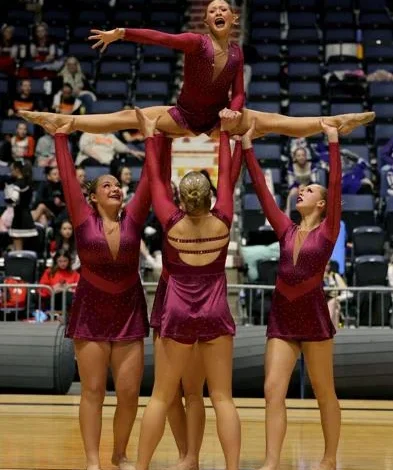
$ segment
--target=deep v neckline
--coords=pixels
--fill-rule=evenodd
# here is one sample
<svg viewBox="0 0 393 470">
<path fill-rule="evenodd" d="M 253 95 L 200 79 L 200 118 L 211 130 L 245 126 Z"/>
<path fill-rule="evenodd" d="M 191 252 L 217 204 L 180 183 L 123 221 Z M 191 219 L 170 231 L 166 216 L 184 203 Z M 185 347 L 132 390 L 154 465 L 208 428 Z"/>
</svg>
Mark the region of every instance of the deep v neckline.
<svg viewBox="0 0 393 470">
<path fill-rule="evenodd" d="M 306 244 L 312 232 L 316 230 L 320 227 L 320 223 L 318 226 L 311 230 L 309 230 L 301 245 L 299 246 L 299 250 L 297 254 L 296 262 L 295 263 L 294 256 L 295 252 L 296 238 L 298 237 L 298 233 L 300 230 L 299 226 L 296 226 L 295 230 L 296 230 L 295 236 L 294 236 L 292 245 L 292 249 L 291 260 L 293 268 L 296 268 L 299 262 L 300 257 L 302 253 L 304 245 Z"/>
<path fill-rule="evenodd" d="M 114 256 L 110 248 L 110 245 L 106 234 L 105 231 L 103 220 L 104 219 L 100 218 L 100 223 L 101 227 L 102 235 L 104 239 L 108 253 L 111 259 L 114 263 L 118 260 L 121 248 L 121 229 L 122 227 L 121 222 L 121 218 L 118 223 L 119 225 L 119 241 L 117 253 Z"/>
<path fill-rule="evenodd" d="M 223 73 L 226 69 L 229 63 L 230 59 L 230 54 L 231 44 L 229 41 L 228 46 L 227 59 L 222 69 L 216 77 L 214 80 L 214 76 L 216 67 L 216 60 L 215 62 L 216 57 L 213 39 L 208 35 L 207 34 L 208 38 L 210 47 L 210 51 L 212 58 L 212 68 L 211 81 L 211 85 L 213 85 L 219 80 Z"/>
</svg>

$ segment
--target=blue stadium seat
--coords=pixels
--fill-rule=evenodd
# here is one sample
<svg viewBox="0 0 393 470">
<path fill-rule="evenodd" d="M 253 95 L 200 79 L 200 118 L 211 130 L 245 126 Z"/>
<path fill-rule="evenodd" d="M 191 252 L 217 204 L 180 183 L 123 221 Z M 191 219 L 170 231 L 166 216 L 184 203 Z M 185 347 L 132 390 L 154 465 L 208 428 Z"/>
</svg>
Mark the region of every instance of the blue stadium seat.
<svg viewBox="0 0 393 470">
<path fill-rule="evenodd" d="M 22 25 L 16 25 L 14 28 L 14 33 L 13 37 L 15 41 L 24 43 L 29 41 L 30 35 L 28 26 Z"/>
<path fill-rule="evenodd" d="M 288 63 L 288 76 L 292 79 L 299 78 L 307 80 L 315 79 L 319 79 L 321 75 L 321 69 L 319 63 L 294 63 Z"/>
<path fill-rule="evenodd" d="M 78 18 L 78 23 L 81 24 L 88 24 L 96 28 L 103 25 L 107 24 L 107 20 L 108 20 L 106 12 L 105 12 L 101 10 L 84 10 L 79 13 Z"/>
<path fill-rule="evenodd" d="M 100 68 L 99 73 L 100 77 L 108 76 L 112 78 L 122 77 L 123 78 L 129 78 L 132 72 L 132 70 L 130 62 L 124 61 L 109 61 L 105 60 L 100 63 Z"/>
<path fill-rule="evenodd" d="M 386 12 L 381 11 L 375 13 L 365 12 L 361 12 L 359 16 L 359 25 L 363 28 L 386 28 L 391 27 L 393 23 L 391 19 Z"/>
<path fill-rule="evenodd" d="M 42 14 L 42 20 L 47 23 L 50 24 L 56 24 L 69 25 L 71 21 L 71 12 L 68 10 L 64 10 L 58 9 L 60 10 L 53 9 L 55 10 L 44 10 Z"/>
<path fill-rule="evenodd" d="M 280 28 L 254 28 L 252 31 L 251 36 L 252 42 L 266 42 L 270 41 L 279 42 L 281 37 L 281 32 Z"/>
<path fill-rule="evenodd" d="M 128 91 L 128 87 L 127 83 L 123 80 L 109 80 L 99 79 L 96 83 L 95 89 L 97 97 L 109 98 L 114 97 L 121 97 L 125 99 L 127 95 Z"/>
<path fill-rule="evenodd" d="M 306 61 L 320 61 L 320 53 L 321 53 L 319 45 L 315 44 L 290 44 L 288 47 L 288 60 L 293 61 L 297 61 L 301 60 Z"/>
<path fill-rule="evenodd" d="M 329 43 L 346 42 L 350 43 L 355 42 L 356 34 L 356 30 L 352 27 L 334 28 L 333 26 L 330 28 L 326 28 L 324 32 L 325 43 Z"/>
<path fill-rule="evenodd" d="M 317 23 L 317 17 L 316 13 L 312 12 L 296 11 L 292 11 L 288 13 L 288 20 L 290 28 L 307 28 L 312 26 Z"/>
<path fill-rule="evenodd" d="M 166 61 L 177 58 L 176 57 L 176 52 L 172 49 L 166 48 L 162 46 L 158 46 L 150 45 L 149 46 L 145 46 L 143 47 L 143 51 L 144 57 L 152 59 L 162 60 L 165 59 Z"/>
<path fill-rule="evenodd" d="M 87 59 L 96 59 L 100 56 L 98 51 L 91 48 L 91 44 L 85 43 L 70 43 L 68 47 L 68 53 L 69 57 L 71 55 L 76 57 L 80 60 Z M 113 46 L 111 44 L 110 48 Z"/>
<path fill-rule="evenodd" d="M 280 114 L 281 112 L 281 103 L 278 101 L 267 101 L 264 100 L 260 101 L 249 101 L 247 107 L 248 108 L 257 111 L 272 113 L 276 113 Z"/>
<path fill-rule="evenodd" d="M 291 116 L 322 116 L 322 108 L 320 102 L 292 102 L 289 104 L 289 108 L 288 115 Z"/>
<path fill-rule="evenodd" d="M 0 94 L 7 94 L 9 90 L 8 89 L 8 80 L 4 79 L 0 79 Z"/>
<path fill-rule="evenodd" d="M 381 29 L 377 28 L 379 29 L 367 29 L 363 30 L 363 44 L 365 44 L 370 45 L 368 44 L 374 45 L 377 41 L 381 41 L 386 44 L 391 44 L 393 41 L 393 34 L 391 29 Z"/>
<path fill-rule="evenodd" d="M 377 45 L 367 46 L 366 44 L 364 56 L 367 62 L 388 62 L 393 63 L 393 45 Z"/>
<path fill-rule="evenodd" d="M 393 137 L 393 124 L 376 124 L 375 127 L 375 144 L 378 145 L 383 144 L 387 141 Z"/>
<path fill-rule="evenodd" d="M 386 0 L 373 0 L 371 3 L 370 0 L 358 0 L 358 6 L 361 11 L 374 12 L 372 11 L 377 12 L 385 10 L 387 6 L 387 4 Z"/>
<path fill-rule="evenodd" d="M 132 43 L 128 42 L 126 43 L 116 43 L 112 44 L 107 48 L 103 54 L 103 56 L 107 59 L 111 58 L 122 61 L 127 60 L 136 60 L 136 45 Z"/>
<path fill-rule="evenodd" d="M 276 59 L 280 57 L 281 51 L 281 46 L 278 44 L 272 44 L 266 43 L 268 44 L 256 44 L 255 47 L 259 56 L 265 61 L 271 59 Z"/>
<path fill-rule="evenodd" d="M 35 14 L 33 11 L 29 11 L 25 9 L 13 9 L 10 2 L 8 9 L 6 17 L 4 20 L 6 20 L 8 24 L 17 25 L 22 25 L 29 26 L 35 23 Z"/>
<path fill-rule="evenodd" d="M 320 43 L 320 38 L 318 30 L 314 27 L 308 27 L 306 28 L 290 28 L 288 31 L 287 38 L 288 42 L 298 43 L 302 44 L 303 43 Z"/>
<path fill-rule="evenodd" d="M 393 98 L 393 82 L 372 82 L 369 86 L 369 96 L 372 101 L 391 101 Z"/>
<path fill-rule="evenodd" d="M 339 28 L 342 27 L 352 27 L 356 24 L 355 19 L 353 12 L 349 11 L 326 11 L 324 19 L 324 26 L 330 26 Z"/>
<path fill-rule="evenodd" d="M 367 74 L 370 74 L 376 71 L 376 70 L 380 70 L 382 68 L 387 71 L 393 73 L 393 63 L 384 63 L 382 66 L 382 64 L 378 62 L 374 63 L 375 62 L 370 62 L 366 64 L 366 70 Z"/>
<path fill-rule="evenodd" d="M 95 62 L 90 60 L 91 61 L 86 61 L 80 60 L 80 65 L 83 72 L 83 73 L 89 77 L 92 77 L 94 74 Z"/>
<path fill-rule="evenodd" d="M 142 22 L 142 13 L 141 11 L 131 10 L 126 11 L 122 9 L 114 13 L 114 17 L 113 20 L 115 24 L 119 24 L 119 25 L 127 27 L 132 26 L 139 26 Z"/>
<path fill-rule="evenodd" d="M 251 23 L 254 28 L 259 26 L 266 27 L 279 26 L 281 21 L 280 16 L 280 11 L 255 11 L 251 16 Z"/>
<path fill-rule="evenodd" d="M 390 242 L 392 243 L 393 241 L 393 196 L 390 196 L 385 199 L 385 201 L 384 224 L 386 232 Z"/>
<path fill-rule="evenodd" d="M 345 223 L 349 240 L 352 240 L 352 233 L 354 228 L 369 225 L 375 225 L 375 213 L 374 215 L 375 203 L 373 195 L 354 195 L 342 194 L 342 219 Z"/>
<path fill-rule="evenodd" d="M 44 168 L 35 166 L 33 166 L 32 171 L 33 181 L 35 182 L 39 182 L 46 181 L 46 177 L 45 173 Z"/>
<path fill-rule="evenodd" d="M 289 89 L 288 93 L 291 98 L 296 98 L 305 99 L 319 97 L 321 96 L 321 84 L 318 82 L 293 81 L 292 81 L 289 84 Z"/>
<path fill-rule="evenodd" d="M 169 78 L 171 74 L 171 66 L 170 62 L 154 61 L 156 62 L 142 62 L 139 69 L 139 76 L 142 77 L 151 77 L 149 78 L 162 77 Z"/>
<path fill-rule="evenodd" d="M 353 230 L 352 237 L 353 244 L 352 253 L 353 258 L 360 256 L 369 255 L 383 255 L 384 251 L 385 233 L 381 227 L 377 226 L 361 226 L 363 227 L 358 227 Z"/>
<path fill-rule="evenodd" d="M 363 104 L 359 103 L 332 103 L 330 107 L 330 115 L 334 115 L 350 113 L 362 113 L 364 109 L 363 108 Z"/>
<path fill-rule="evenodd" d="M 354 6 L 355 6 L 353 0 L 324 0 L 323 4 L 323 8 L 326 10 L 330 9 L 337 10 L 353 10 Z"/>
<path fill-rule="evenodd" d="M 383 255 L 364 255 L 356 258 L 353 263 L 354 273 L 354 286 L 386 286 L 387 284 L 388 261 Z"/>
<path fill-rule="evenodd" d="M 370 160 L 369 151 L 368 147 L 366 145 L 346 144 L 342 146 L 343 149 L 347 149 L 352 152 L 354 153 L 367 162 Z"/>
<path fill-rule="evenodd" d="M 92 103 L 92 108 L 91 112 L 94 114 L 103 114 L 115 112 L 122 110 L 124 106 L 124 102 L 123 100 L 115 99 L 100 99 L 97 101 Z"/>
<path fill-rule="evenodd" d="M 276 78 L 279 76 L 281 68 L 280 62 L 265 61 L 263 62 L 259 62 L 252 65 L 252 71 L 253 75 L 252 76 L 254 80 L 267 78 L 272 77 Z"/>
<path fill-rule="evenodd" d="M 258 81 L 254 81 L 250 83 L 248 93 L 249 97 L 253 99 L 259 98 L 260 99 L 279 97 L 281 92 L 279 83 L 276 80 L 275 82 L 271 81 L 264 81 L 260 82 Z"/>
<path fill-rule="evenodd" d="M 53 38 L 57 41 L 64 42 L 68 40 L 68 30 L 66 26 L 60 25 L 62 26 L 56 25 L 58 26 L 51 25 L 53 26 L 49 26 L 48 31 L 50 37 Z"/>
<path fill-rule="evenodd" d="M 311 10 L 315 11 L 316 10 L 318 5 L 318 1 L 316 0 L 288 0 L 288 1 L 287 5 L 290 10 L 297 10 L 295 11 L 304 10 Z"/>
<path fill-rule="evenodd" d="M 379 122 L 392 122 L 393 120 L 393 107 L 392 103 L 374 103 L 372 107 L 373 111 L 375 111 L 376 115 L 376 121 Z"/>
</svg>

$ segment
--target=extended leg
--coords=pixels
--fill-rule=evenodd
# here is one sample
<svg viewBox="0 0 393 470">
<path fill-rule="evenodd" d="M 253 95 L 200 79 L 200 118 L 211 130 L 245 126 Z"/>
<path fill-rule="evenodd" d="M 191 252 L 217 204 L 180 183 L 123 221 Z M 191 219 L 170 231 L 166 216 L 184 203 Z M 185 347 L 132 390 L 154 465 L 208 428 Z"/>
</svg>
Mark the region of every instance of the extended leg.
<svg viewBox="0 0 393 470">
<path fill-rule="evenodd" d="M 335 391 L 334 383 L 333 364 L 333 340 L 316 342 L 303 342 L 302 347 L 309 376 L 320 410 L 321 420 L 325 443 L 325 450 L 323 458 L 317 469 L 320 470 L 336 470 L 336 457 L 340 434 L 341 420 L 341 415 L 340 408 Z"/>
<path fill-rule="evenodd" d="M 112 463 L 120 468 L 120 470 L 132 470 L 133 467 L 128 463 L 126 454 L 127 446 L 132 428 L 134 423 L 137 411 L 139 394 L 143 371 L 144 358 L 143 354 L 144 350 L 144 345 L 142 340 L 130 342 L 119 342 L 113 344 L 111 356 L 111 363 L 114 380 L 117 399 L 117 404 L 113 423 L 114 443 L 112 459 Z"/>
</svg>

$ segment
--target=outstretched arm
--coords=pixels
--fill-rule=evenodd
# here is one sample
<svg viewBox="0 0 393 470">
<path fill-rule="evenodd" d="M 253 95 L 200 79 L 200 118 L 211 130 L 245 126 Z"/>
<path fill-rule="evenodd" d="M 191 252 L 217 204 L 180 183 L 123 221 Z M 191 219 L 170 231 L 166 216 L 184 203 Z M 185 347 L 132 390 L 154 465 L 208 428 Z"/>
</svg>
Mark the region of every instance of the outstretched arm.
<svg viewBox="0 0 393 470">
<path fill-rule="evenodd" d="M 155 128 L 158 117 L 152 120 L 145 116 L 139 108 L 136 108 L 136 112 L 141 131 L 146 139 L 145 144 L 146 164 L 153 204 L 153 209 L 163 228 L 178 209 L 174 203 L 172 198 L 169 194 L 166 182 L 161 174 L 160 167 L 164 167 L 169 163 L 161 161 L 163 153 L 157 156 L 157 143 L 154 137 Z M 172 156 L 168 151 L 164 157 L 169 160 Z"/>
<path fill-rule="evenodd" d="M 231 172 L 232 162 L 230 145 L 228 132 L 221 130 L 220 135 L 219 160 L 218 167 L 217 199 L 214 209 L 219 210 L 231 223 L 233 216 L 233 187 L 231 177 Z"/>
<path fill-rule="evenodd" d="M 96 41 L 92 48 L 100 48 L 102 53 L 110 43 L 122 39 L 127 41 L 150 45 L 159 45 L 170 48 L 180 50 L 186 53 L 190 53 L 196 50 L 199 46 L 201 42 L 201 35 L 192 33 L 171 34 L 149 29 L 123 28 L 118 28 L 108 31 L 94 30 L 96 29 L 90 31 L 94 34 L 87 39 Z"/>
<path fill-rule="evenodd" d="M 322 120 L 322 127 L 328 138 L 329 144 L 329 179 L 327 197 L 326 217 L 325 221 L 328 237 L 331 241 L 335 242 L 339 234 L 340 229 L 341 213 L 342 174 L 340 148 L 339 149 L 338 132 L 336 128 L 326 125 Z"/>
<path fill-rule="evenodd" d="M 240 139 L 236 141 L 232 159 L 231 175 L 232 191 L 233 191 L 236 185 L 241 169 L 242 165 L 243 155 L 242 143 Z"/>
<path fill-rule="evenodd" d="M 60 130 L 55 135 L 55 144 L 56 158 L 61 180 L 67 208 L 74 228 L 83 223 L 87 218 L 91 212 L 91 208 L 84 197 L 79 181 L 77 179 L 72 157 L 69 150 L 68 141 L 68 134 L 60 132 Z"/>
<path fill-rule="evenodd" d="M 252 138 L 255 128 L 255 120 L 252 126 L 248 132 L 242 137 L 243 148 L 246 162 L 252 181 L 255 190 L 264 212 L 271 225 L 276 233 L 278 239 L 280 239 L 292 222 L 286 214 L 277 206 L 276 202 L 267 185 L 264 174 L 255 156 L 252 145 Z"/>
</svg>

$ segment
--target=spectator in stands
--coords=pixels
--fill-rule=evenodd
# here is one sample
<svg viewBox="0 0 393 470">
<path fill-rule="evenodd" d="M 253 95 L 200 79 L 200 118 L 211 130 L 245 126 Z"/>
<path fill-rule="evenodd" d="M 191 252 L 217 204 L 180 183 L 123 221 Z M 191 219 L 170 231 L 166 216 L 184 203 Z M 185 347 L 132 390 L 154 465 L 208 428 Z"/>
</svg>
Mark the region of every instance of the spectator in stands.
<svg viewBox="0 0 393 470">
<path fill-rule="evenodd" d="M 25 79 L 20 82 L 19 86 L 19 90 L 10 100 L 7 113 L 8 117 L 13 117 L 18 116 L 19 110 L 27 110 L 32 111 L 41 109 L 41 105 L 38 98 L 32 94 L 31 90 L 32 88 L 30 80 Z"/>
<path fill-rule="evenodd" d="M 125 166 L 121 166 L 118 170 L 116 177 L 120 181 L 122 191 L 124 196 L 123 203 L 127 203 L 133 196 L 135 191 L 132 182 L 132 168 Z"/>
<path fill-rule="evenodd" d="M 82 191 L 86 198 L 88 197 L 88 191 L 86 177 L 86 172 L 83 166 L 77 166 L 76 169 L 76 175 L 79 182 L 81 186 Z"/>
<path fill-rule="evenodd" d="M 37 143 L 35 150 L 35 164 L 40 167 L 56 166 L 55 152 L 54 139 L 52 135 L 46 132 L 45 134 L 38 138 Z"/>
<path fill-rule="evenodd" d="M 82 101 L 75 96 L 71 85 L 67 83 L 64 83 L 61 90 L 58 91 L 54 96 L 52 104 L 52 110 L 57 113 L 68 114 L 76 114 L 79 112 L 82 105 Z"/>
<path fill-rule="evenodd" d="M 67 288 L 67 286 L 78 283 L 80 276 L 78 272 L 72 269 L 72 259 L 70 253 L 63 249 L 61 249 L 54 254 L 52 267 L 45 270 L 39 282 L 40 284 L 49 286 L 53 289 L 55 296 L 55 311 L 61 312 L 63 309 L 63 298 L 64 292 L 66 289 L 66 307 L 68 312 L 71 306 L 74 289 Z M 39 291 L 41 297 L 48 300 L 51 294 L 49 290 L 42 288 Z"/>
<path fill-rule="evenodd" d="M 61 222 L 60 228 L 54 240 L 51 241 L 50 246 L 50 253 L 52 257 L 56 252 L 62 250 L 67 251 L 73 259 L 75 257 L 76 251 L 75 240 L 73 228 L 71 223 L 67 218 Z"/>
<path fill-rule="evenodd" d="M 85 166 L 110 165 L 112 161 L 117 153 L 133 154 L 132 150 L 131 150 L 112 133 L 97 134 L 83 133 L 81 136 L 79 143 L 80 152 L 78 154 L 76 161 L 76 165 L 83 164 Z"/>
<path fill-rule="evenodd" d="M 32 186 L 32 170 L 31 163 L 22 159 L 12 162 L 11 167 L 11 184 L 5 186 L 5 198 L 7 203 L 11 203 L 14 207 L 14 214 L 10 230 L 9 235 L 13 240 L 13 246 L 15 250 L 23 250 L 23 239 L 34 237 L 38 235 L 30 209 L 33 191 Z"/>
<path fill-rule="evenodd" d="M 337 288 L 337 290 L 326 291 L 326 297 L 331 320 L 336 330 L 339 326 L 341 315 L 341 301 L 347 299 L 349 293 L 344 289 L 347 289 L 347 285 L 344 279 L 333 269 L 331 260 L 326 267 L 324 275 L 324 286 L 331 288 Z"/>
<path fill-rule="evenodd" d="M 18 57 L 19 47 L 15 42 L 13 38 L 14 32 L 14 27 L 10 25 L 4 24 L 1 29 L 0 44 L 0 71 L 9 75 L 13 75 L 15 71 L 16 63 Z"/>
<path fill-rule="evenodd" d="M 41 22 L 36 24 L 34 28 L 33 39 L 30 45 L 30 57 L 36 64 L 32 67 L 36 70 L 59 71 L 63 63 L 63 59 L 61 59 L 61 51 L 53 40 L 48 36 L 48 24 Z"/>
<path fill-rule="evenodd" d="M 37 192 L 35 203 L 37 206 L 41 205 L 45 207 L 47 213 L 39 220 L 43 225 L 47 225 L 48 221 L 44 219 L 48 217 L 55 217 L 55 224 L 65 216 L 65 205 L 63 192 L 58 169 L 57 166 L 49 167 L 45 167 L 46 181 L 41 182 Z"/>
<path fill-rule="evenodd" d="M 97 99 L 86 76 L 83 72 L 79 61 L 76 57 L 71 56 L 66 59 L 63 67 L 58 74 L 59 82 L 58 88 L 60 88 L 66 84 L 70 85 L 74 96 L 78 98 L 83 104 L 86 113 L 90 113 L 92 109 L 92 105 Z"/>
<path fill-rule="evenodd" d="M 27 129 L 26 123 L 22 122 L 18 122 L 16 127 L 16 131 L 14 135 L 10 138 L 11 152 L 12 159 L 16 160 L 20 159 L 24 159 L 33 160 L 34 156 L 35 146 L 35 141 L 34 137 L 30 136 Z"/>
<path fill-rule="evenodd" d="M 299 187 L 306 186 L 310 184 L 318 182 L 318 165 L 312 161 L 310 151 L 306 146 L 295 147 L 291 152 L 291 158 L 288 163 L 287 174 L 287 181 L 289 192 L 287 200 L 286 212 L 289 217 L 291 210 L 291 199 L 298 195 Z"/>
</svg>

